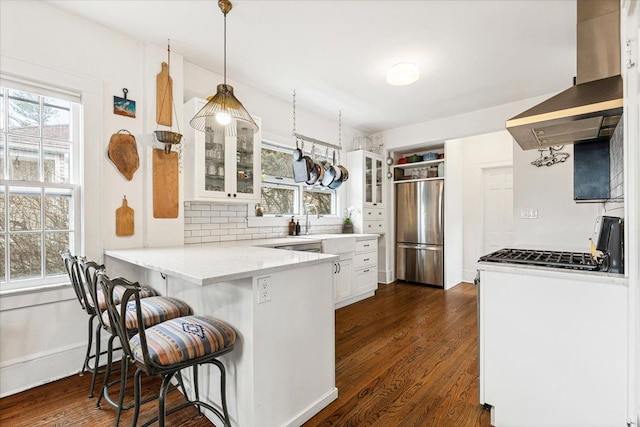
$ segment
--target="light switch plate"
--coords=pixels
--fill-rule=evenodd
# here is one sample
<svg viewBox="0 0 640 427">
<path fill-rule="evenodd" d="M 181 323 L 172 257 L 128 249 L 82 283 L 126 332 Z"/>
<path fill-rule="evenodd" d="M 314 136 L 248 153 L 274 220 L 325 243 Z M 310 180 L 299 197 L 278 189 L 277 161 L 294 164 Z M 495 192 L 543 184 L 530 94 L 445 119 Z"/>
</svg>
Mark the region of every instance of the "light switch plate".
<svg viewBox="0 0 640 427">
<path fill-rule="evenodd" d="M 524 209 L 520 209 L 520 218 L 523 219 L 537 219 L 538 217 L 538 210 L 535 208 L 522 208 Z"/>
</svg>

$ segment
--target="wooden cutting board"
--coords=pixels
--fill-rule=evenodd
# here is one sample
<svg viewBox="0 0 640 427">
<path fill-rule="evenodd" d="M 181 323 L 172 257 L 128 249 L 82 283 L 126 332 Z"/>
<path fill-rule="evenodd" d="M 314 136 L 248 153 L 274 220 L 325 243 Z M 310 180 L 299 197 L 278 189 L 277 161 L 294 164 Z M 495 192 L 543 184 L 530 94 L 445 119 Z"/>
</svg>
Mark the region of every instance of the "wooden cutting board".
<svg viewBox="0 0 640 427">
<path fill-rule="evenodd" d="M 122 202 L 122 206 L 116 209 L 116 236 L 132 236 L 134 233 L 134 210 L 128 206 L 127 200 L 125 195 Z"/>
<path fill-rule="evenodd" d="M 128 133 L 119 133 L 124 131 L 119 131 L 119 132 L 111 136 L 108 148 L 108 157 L 120 172 L 127 180 L 131 181 L 135 172 L 139 167 L 139 158 L 136 143 L 134 136 L 127 132 Z"/>
<path fill-rule="evenodd" d="M 163 61 L 161 72 L 157 75 L 156 88 L 156 120 L 158 124 L 172 127 L 172 109 L 173 101 L 172 103 L 173 86 L 172 79 L 169 74 L 168 64 Z"/>
<path fill-rule="evenodd" d="M 153 149 L 153 212 L 154 218 L 177 218 L 179 213 L 179 178 L 178 153 L 172 151 L 167 155 L 163 149 Z"/>
</svg>

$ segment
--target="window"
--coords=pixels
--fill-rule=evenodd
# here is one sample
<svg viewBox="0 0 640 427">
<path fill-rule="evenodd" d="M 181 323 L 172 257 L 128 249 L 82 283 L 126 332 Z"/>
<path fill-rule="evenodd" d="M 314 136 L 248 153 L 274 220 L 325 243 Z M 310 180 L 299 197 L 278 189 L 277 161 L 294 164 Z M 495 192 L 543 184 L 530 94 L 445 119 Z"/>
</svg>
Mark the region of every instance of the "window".
<svg viewBox="0 0 640 427">
<path fill-rule="evenodd" d="M 311 204 L 316 206 L 320 215 L 336 215 L 336 191 L 318 185 L 308 186 L 303 183 L 296 183 L 293 178 L 293 172 L 292 168 L 293 156 L 290 149 L 280 147 L 262 142 L 262 186 L 261 203 L 267 215 L 294 215 L 304 213 L 304 205 Z"/>
<path fill-rule="evenodd" d="M 0 290 L 29 287 L 60 282 L 66 278 L 66 271 L 59 255 L 61 249 L 70 248 L 72 252 L 78 247 L 79 214 L 78 203 L 78 169 L 77 164 L 80 107 L 77 96 L 66 94 L 3 79 L 0 90 Z"/>
</svg>

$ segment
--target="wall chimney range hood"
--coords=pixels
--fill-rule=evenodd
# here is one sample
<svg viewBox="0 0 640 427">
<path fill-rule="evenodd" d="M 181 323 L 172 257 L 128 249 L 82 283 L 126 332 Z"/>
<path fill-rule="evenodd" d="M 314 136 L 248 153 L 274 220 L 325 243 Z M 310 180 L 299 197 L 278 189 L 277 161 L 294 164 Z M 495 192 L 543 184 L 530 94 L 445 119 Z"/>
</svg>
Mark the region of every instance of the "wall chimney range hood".
<svg viewBox="0 0 640 427">
<path fill-rule="evenodd" d="M 514 117 L 506 122 L 506 127 L 523 150 L 539 149 L 551 146 L 570 144 L 601 139 L 609 140 L 622 115 L 623 99 L 623 87 L 620 72 L 620 0 L 577 0 L 577 78 L 574 86 Z"/>
</svg>

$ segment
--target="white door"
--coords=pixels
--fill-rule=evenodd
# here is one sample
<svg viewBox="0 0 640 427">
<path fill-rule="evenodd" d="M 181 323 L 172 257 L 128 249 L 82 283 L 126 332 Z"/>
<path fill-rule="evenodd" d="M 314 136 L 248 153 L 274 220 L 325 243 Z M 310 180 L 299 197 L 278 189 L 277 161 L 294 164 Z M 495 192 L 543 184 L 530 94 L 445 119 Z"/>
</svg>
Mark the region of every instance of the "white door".
<svg viewBox="0 0 640 427">
<path fill-rule="evenodd" d="M 513 237 L 513 174 L 512 167 L 500 167 L 500 168 L 483 169 L 483 190 L 482 194 L 483 206 L 483 255 L 493 252 L 499 249 L 512 246 Z"/>
</svg>

